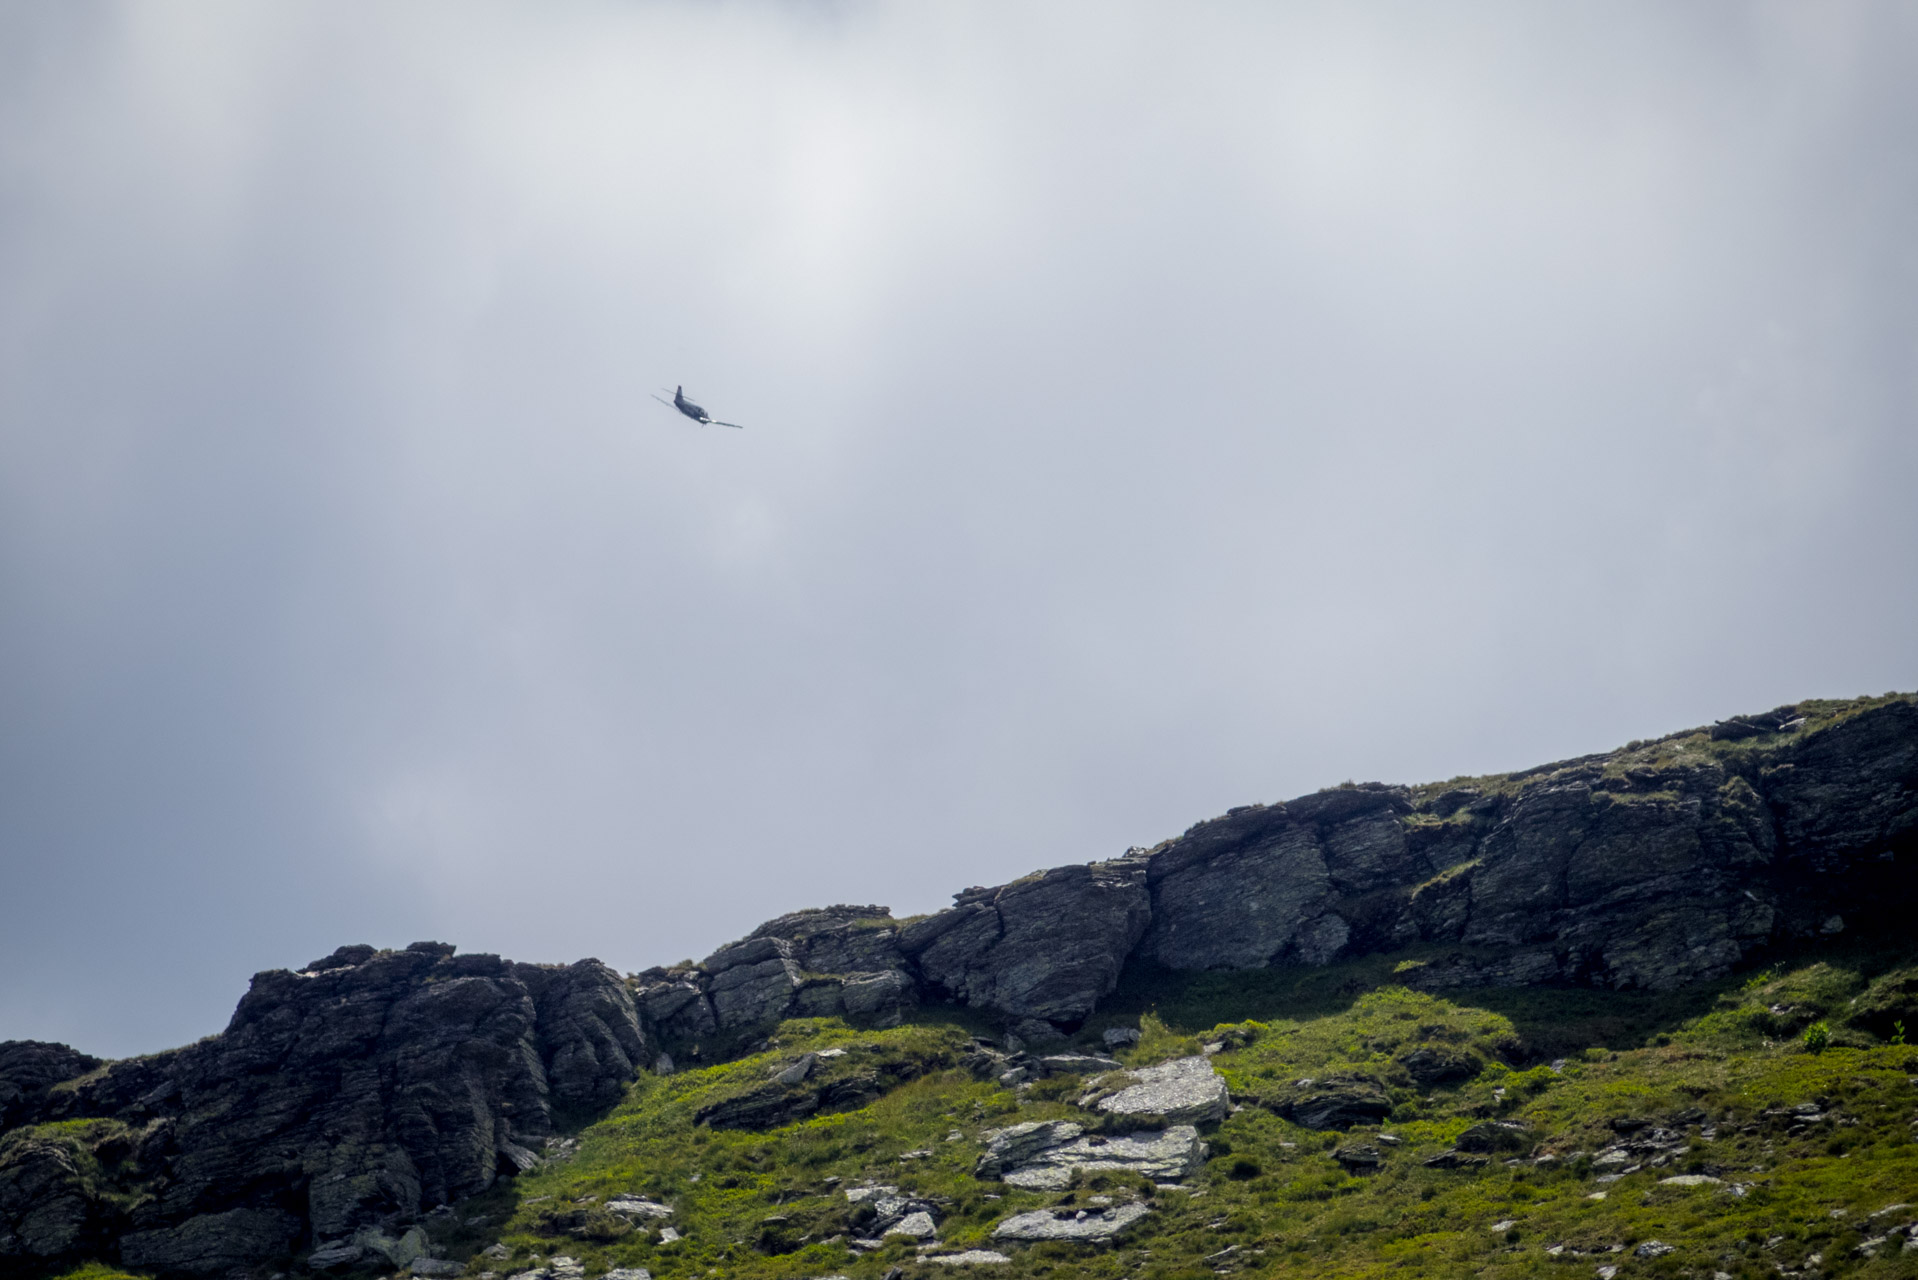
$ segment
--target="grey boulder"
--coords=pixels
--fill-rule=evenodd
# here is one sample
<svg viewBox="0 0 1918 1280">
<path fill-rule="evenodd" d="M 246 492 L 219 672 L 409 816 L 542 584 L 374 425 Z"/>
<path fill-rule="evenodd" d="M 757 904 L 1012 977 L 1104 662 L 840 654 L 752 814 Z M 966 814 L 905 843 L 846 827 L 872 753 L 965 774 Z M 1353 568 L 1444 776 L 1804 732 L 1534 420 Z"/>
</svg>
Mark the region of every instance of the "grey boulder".
<svg viewBox="0 0 1918 1280">
<path fill-rule="evenodd" d="M 1161 1130 L 1143 1130 L 1124 1135 L 1086 1135 L 1035 1153 L 1001 1173 L 1002 1182 L 1029 1190 L 1065 1190 L 1079 1171 L 1111 1171 L 1135 1173 L 1157 1182 L 1177 1181 L 1193 1174 L 1202 1166 L 1206 1149 L 1195 1126 L 1180 1125 Z"/>
<path fill-rule="evenodd" d="M 1053 868 L 995 889 L 968 890 L 957 895 L 954 907 L 903 929 L 898 942 L 928 981 L 968 1005 L 1018 1017 L 1076 1024 L 1116 986 L 1121 968 L 1149 924 L 1151 910 L 1143 861 L 1124 858 L 1109 862 Z"/>
<path fill-rule="evenodd" d="M 1199 1124 L 1223 1120 L 1230 1108 L 1228 1088 L 1207 1057 L 1196 1055 L 1105 1077 L 1100 1083 L 1100 1090 L 1081 1101 L 1105 1114 L 1120 1117 L 1161 1117 L 1171 1124 Z"/>
<path fill-rule="evenodd" d="M 992 1232 L 992 1239 L 1023 1242 L 1066 1241 L 1097 1243 L 1111 1241 L 1152 1211 L 1146 1205 L 1129 1203 L 1098 1211 L 1082 1209 L 1040 1210 L 1016 1215 L 1000 1222 Z"/>
</svg>

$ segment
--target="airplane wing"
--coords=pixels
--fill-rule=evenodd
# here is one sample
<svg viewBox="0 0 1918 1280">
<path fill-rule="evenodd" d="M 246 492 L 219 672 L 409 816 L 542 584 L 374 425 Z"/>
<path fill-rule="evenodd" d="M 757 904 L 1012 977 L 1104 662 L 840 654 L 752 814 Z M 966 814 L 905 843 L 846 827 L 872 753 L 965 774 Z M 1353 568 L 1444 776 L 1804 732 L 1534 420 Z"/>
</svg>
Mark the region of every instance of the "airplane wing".
<svg viewBox="0 0 1918 1280">
<path fill-rule="evenodd" d="M 657 395 L 653 395 L 652 398 L 668 407 L 673 407 L 672 402 Z"/>
<path fill-rule="evenodd" d="M 708 419 L 708 425 L 715 425 L 737 429 L 743 429 L 742 425 L 733 423 Z"/>
</svg>

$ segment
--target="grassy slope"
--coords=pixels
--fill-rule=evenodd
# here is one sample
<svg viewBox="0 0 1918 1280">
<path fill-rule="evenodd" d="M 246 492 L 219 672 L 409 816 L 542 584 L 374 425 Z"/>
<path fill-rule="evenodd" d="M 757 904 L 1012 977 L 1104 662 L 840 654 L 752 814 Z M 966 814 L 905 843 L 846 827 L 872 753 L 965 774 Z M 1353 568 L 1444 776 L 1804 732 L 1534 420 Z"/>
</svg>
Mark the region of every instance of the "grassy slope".
<svg viewBox="0 0 1918 1280">
<path fill-rule="evenodd" d="M 1888 960 L 1861 949 L 1671 998 L 1539 990 L 1430 995 L 1376 984 L 1377 966 L 1132 982 L 1117 1003 L 1152 1004 L 1133 1062 L 1156 1061 L 1225 1038 L 1215 1061 L 1245 1105 L 1209 1136 L 1215 1153 L 1191 1192 L 1152 1190 L 1140 1179 L 1113 1175 L 1066 1193 L 1029 1193 L 971 1177 L 982 1130 L 1024 1119 L 1076 1117 L 1070 1080 L 1045 1081 L 1020 1094 L 964 1071 L 965 1030 L 934 1018 L 887 1032 L 857 1032 L 830 1020 L 789 1021 L 766 1051 L 729 1064 L 639 1081 L 615 1112 L 579 1132 L 577 1153 L 465 1204 L 436 1236 L 440 1251 L 506 1275 L 560 1252 L 585 1261 L 589 1277 L 611 1266 L 645 1266 L 657 1277 L 876 1277 L 899 1265 L 911 1276 L 953 1274 L 920 1262 L 905 1239 L 860 1259 L 829 1238 L 852 1230 L 841 1187 L 868 1180 L 894 1184 L 942 1205 L 941 1238 L 948 1247 L 988 1246 L 991 1225 L 1010 1212 L 1104 1196 L 1151 1199 L 1158 1211 L 1115 1248 L 1056 1245 L 1007 1249 L 1015 1261 L 986 1275 L 1155 1280 L 1228 1274 L 1333 1276 L 1590 1275 L 1598 1264 L 1620 1263 L 1622 1276 L 1763 1276 L 1822 1252 L 1825 1273 L 1881 1278 L 1918 1272 L 1896 1241 L 1874 1261 L 1856 1255 L 1857 1242 L 1918 1213 L 1869 1218 L 1886 1204 L 1918 1200 L 1917 1051 L 1847 1030 L 1842 1020 Z M 699 1105 L 754 1087 L 800 1051 L 847 1046 L 833 1073 L 926 1071 L 868 1106 L 759 1133 L 709 1130 L 693 1123 Z M 1329 1157 L 1333 1146 L 1378 1132 L 1321 1133 L 1300 1129 L 1254 1101 L 1327 1069 L 1368 1071 L 1386 1082 L 1397 1109 L 1383 1130 L 1403 1138 L 1380 1174 L 1352 1177 Z M 1607 1121 L 1618 1116 L 1661 1118 L 1703 1111 L 1716 1136 L 1688 1127 L 1689 1147 L 1666 1165 L 1599 1185 L 1588 1156 L 1613 1140 Z M 1526 1121 L 1558 1162 L 1428 1170 L 1421 1161 L 1486 1116 Z M 1479 1077 L 1423 1093 L 1392 1060 L 1417 1043 L 1442 1043 L 1487 1062 Z M 674 1204 L 684 1240 L 664 1245 L 593 1208 L 617 1192 L 639 1192 Z M 1793 1137 L 1761 1112 L 1813 1100 L 1832 1117 Z M 1660 1187 L 1658 1178 L 1702 1170 L 1745 1189 Z M 1807 1052 L 1800 1028 L 1822 1016 L 1835 1028 L 1832 1048 Z M 1542 1037 L 1566 1060 L 1514 1068 Z M 1678 1248 L 1655 1261 L 1633 1257 L 1632 1247 L 1655 1238 Z M 513 1249 L 505 1263 L 475 1256 L 495 1240 Z"/>
</svg>

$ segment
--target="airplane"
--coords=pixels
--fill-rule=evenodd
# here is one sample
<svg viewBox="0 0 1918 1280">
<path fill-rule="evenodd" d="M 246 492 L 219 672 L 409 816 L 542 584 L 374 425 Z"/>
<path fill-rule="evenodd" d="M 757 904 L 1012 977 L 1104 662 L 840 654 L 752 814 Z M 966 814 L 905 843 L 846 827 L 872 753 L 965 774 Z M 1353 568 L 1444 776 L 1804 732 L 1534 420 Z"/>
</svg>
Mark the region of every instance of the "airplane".
<svg viewBox="0 0 1918 1280">
<path fill-rule="evenodd" d="M 668 401 L 658 394 L 651 397 L 675 409 L 702 425 L 714 425 L 738 429 L 744 429 L 740 424 L 720 421 L 713 418 L 700 406 L 683 395 L 683 387 L 675 387 L 672 400 Z"/>
</svg>

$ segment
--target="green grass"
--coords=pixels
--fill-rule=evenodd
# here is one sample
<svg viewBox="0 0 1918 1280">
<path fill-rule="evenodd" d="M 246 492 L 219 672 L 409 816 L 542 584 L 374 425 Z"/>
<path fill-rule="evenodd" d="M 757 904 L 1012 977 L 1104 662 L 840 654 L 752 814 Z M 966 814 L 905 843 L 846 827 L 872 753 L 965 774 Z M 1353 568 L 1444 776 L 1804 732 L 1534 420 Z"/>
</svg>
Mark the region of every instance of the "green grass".
<svg viewBox="0 0 1918 1280">
<path fill-rule="evenodd" d="M 436 1231 L 437 1250 L 506 1276 L 560 1253 L 581 1259 L 589 1277 L 615 1266 L 646 1266 L 660 1280 L 747 1277 L 786 1280 L 835 1275 L 874 1280 L 896 1265 L 913 1279 L 953 1273 L 919 1261 L 906 1240 L 857 1258 L 843 1244 L 860 1227 L 842 1189 L 865 1181 L 889 1183 L 938 1205 L 944 1247 L 990 1247 L 991 1226 L 1010 1213 L 1106 1197 L 1149 1200 L 1156 1211 L 1116 1246 L 1003 1246 L 1015 1261 L 986 1275 L 1101 1280 L 1199 1280 L 1210 1275 L 1363 1277 L 1576 1276 L 1613 1261 L 1623 1277 L 1769 1276 L 1821 1252 L 1823 1273 L 1873 1279 L 1914 1273 L 1896 1241 L 1869 1260 L 1855 1246 L 1906 1217 L 1870 1218 L 1887 1204 L 1918 1199 L 1917 1054 L 1845 1022 L 1908 958 L 1860 944 L 1673 997 L 1540 989 L 1429 994 L 1390 985 L 1395 961 L 1240 975 L 1129 974 L 1120 999 L 1145 1034 L 1123 1057 L 1136 1065 L 1222 1043 L 1214 1060 L 1242 1107 L 1208 1135 L 1212 1158 L 1186 1191 L 1153 1189 L 1130 1175 L 1101 1176 L 1063 1193 L 1026 1192 L 971 1176 L 985 1130 L 1026 1119 L 1089 1118 L 1070 1103 L 1077 1082 L 1051 1079 L 1021 1093 L 966 1071 L 966 1028 L 938 1018 L 888 1031 L 859 1032 L 830 1019 L 787 1022 L 766 1050 L 727 1064 L 637 1081 L 616 1111 L 579 1131 L 577 1153 L 460 1206 L 452 1222 L 479 1216 L 483 1225 Z M 839 1076 L 887 1067 L 912 1077 L 868 1105 L 764 1132 L 716 1131 L 694 1123 L 701 1106 L 755 1088 L 802 1051 L 845 1047 L 828 1068 Z M 1395 1106 L 1390 1123 L 1341 1134 L 1301 1130 L 1268 1107 L 1299 1077 L 1354 1072 L 1378 1079 Z M 1443 1170 L 1422 1163 L 1486 1118 L 1523 1121 L 1544 1160 Z M 1668 1162 L 1600 1184 L 1590 1157 L 1615 1139 L 1611 1120 L 1651 1119 L 1687 1135 Z M 1419 1044 L 1442 1044 L 1484 1064 L 1476 1077 L 1420 1090 L 1397 1060 Z M 625 1191 L 672 1203 L 679 1242 L 624 1230 L 597 1206 Z M 1378 1174 L 1354 1177 L 1331 1159 L 1333 1147 L 1384 1131 L 1401 1139 Z M 1814 1102 L 1822 1119 L 1795 1132 L 1772 1110 Z M 1807 1053 L 1799 1034 L 1813 1020 L 1830 1021 L 1832 1045 Z M 1659 1182 L 1678 1173 L 1705 1173 L 1721 1183 L 1688 1188 Z M 1631 1250 L 1650 1239 L 1676 1246 L 1661 1259 L 1636 1259 Z M 1556 1071 L 1534 1051 L 1540 1042 L 1566 1050 Z M 496 1240 L 511 1250 L 505 1261 L 476 1256 Z M 1118 1016 L 1101 1015 L 1084 1042 Z"/>
</svg>

